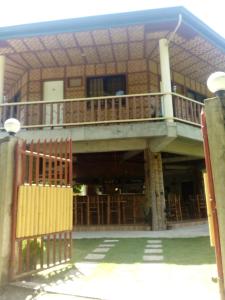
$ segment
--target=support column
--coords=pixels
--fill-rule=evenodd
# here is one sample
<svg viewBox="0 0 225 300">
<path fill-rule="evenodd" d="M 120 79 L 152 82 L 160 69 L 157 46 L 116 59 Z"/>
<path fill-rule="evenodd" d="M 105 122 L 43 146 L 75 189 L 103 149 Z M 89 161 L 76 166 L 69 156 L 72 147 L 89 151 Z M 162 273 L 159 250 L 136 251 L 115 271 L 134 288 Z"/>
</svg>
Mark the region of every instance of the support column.
<svg viewBox="0 0 225 300">
<path fill-rule="evenodd" d="M 225 132 L 225 110 L 222 106 L 220 100 L 217 98 L 205 100 L 205 109 L 208 137 L 212 170 L 216 202 L 216 206 L 218 218 L 219 228 L 220 241 L 221 247 L 223 274 L 225 274 L 225 195 Z M 225 279 L 224 284 L 225 286 Z"/>
<path fill-rule="evenodd" d="M 151 213 L 151 220 L 152 230 L 166 230 L 165 204 L 164 186 L 163 177 L 162 162 L 161 153 L 152 153 L 148 147 L 145 151 L 145 175 L 146 197 L 146 210 L 148 209 Z"/>
<path fill-rule="evenodd" d="M 16 138 L 11 137 L 7 138 L 0 142 L 0 204 L 0 264 L 0 285 L 5 284 L 8 279 L 9 267 L 9 263 L 11 251 L 11 235 L 12 213 L 13 185 L 15 166 L 15 157 L 14 153 L 17 140 Z"/>
<path fill-rule="evenodd" d="M 164 93 L 171 93 L 171 77 L 170 72 L 169 51 L 169 44 L 167 39 L 160 39 L 159 44 L 160 61 L 161 79 L 161 92 Z M 173 108 L 172 95 L 168 94 L 167 94 L 162 97 L 162 112 L 164 117 L 170 118 L 168 121 L 172 122 L 173 114 Z"/>
<path fill-rule="evenodd" d="M 3 103 L 4 99 L 4 81 L 5 65 L 5 56 L 1 55 L 0 56 L 0 104 Z"/>
</svg>

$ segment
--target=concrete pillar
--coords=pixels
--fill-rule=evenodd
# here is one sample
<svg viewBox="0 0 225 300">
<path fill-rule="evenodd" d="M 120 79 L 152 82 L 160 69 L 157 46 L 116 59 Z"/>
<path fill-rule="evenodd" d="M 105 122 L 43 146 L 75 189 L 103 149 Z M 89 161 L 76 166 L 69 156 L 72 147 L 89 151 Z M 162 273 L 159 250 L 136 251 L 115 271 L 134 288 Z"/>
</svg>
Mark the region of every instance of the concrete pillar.
<svg viewBox="0 0 225 300">
<path fill-rule="evenodd" d="M 0 141 L 0 285 L 4 284 L 8 281 L 9 266 L 9 262 L 11 250 L 11 238 L 12 208 L 13 190 L 13 186 L 15 167 L 15 157 L 14 155 L 17 139 L 13 137 L 9 137 L 11 138 L 6 138 Z"/>
<path fill-rule="evenodd" d="M 0 104 L 3 103 L 4 99 L 4 81 L 5 65 L 5 56 L 1 55 L 0 56 Z"/>
<path fill-rule="evenodd" d="M 161 77 L 161 92 L 164 93 L 171 93 L 171 77 L 170 72 L 169 51 L 169 47 L 168 40 L 166 39 L 160 39 L 159 42 L 160 63 Z M 173 108 L 172 95 L 168 94 L 167 94 L 162 97 L 162 112 L 164 117 L 171 118 L 167 120 L 172 122 L 173 114 Z"/>
<path fill-rule="evenodd" d="M 216 203 L 218 218 L 220 237 L 222 257 L 223 267 L 223 272 L 225 275 L 225 109 L 223 109 L 220 100 L 217 98 L 205 100 L 205 110 L 209 144 L 211 161 L 215 193 Z"/>
<path fill-rule="evenodd" d="M 145 151 L 145 175 L 146 197 L 146 210 L 149 209 L 151 217 L 151 222 L 152 230 L 166 230 L 165 202 L 164 187 L 163 177 L 162 162 L 161 153 L 152 153 L 148 147 Z"/>
</svg>

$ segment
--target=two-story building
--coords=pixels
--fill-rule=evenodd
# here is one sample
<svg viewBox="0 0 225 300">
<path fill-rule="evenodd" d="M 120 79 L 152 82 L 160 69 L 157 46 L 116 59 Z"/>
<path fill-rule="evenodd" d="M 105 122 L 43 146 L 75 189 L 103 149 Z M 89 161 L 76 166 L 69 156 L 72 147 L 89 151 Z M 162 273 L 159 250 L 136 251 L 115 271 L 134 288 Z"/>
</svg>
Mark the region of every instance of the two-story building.
<svg viewBox="0 0 225 300">
<path fill-rule="evenodd" d="M 153 230 L 165 229 L 169 221 L 178 221 L 201 218 L 206 216 L 202 178 L 204 166 L 200 116 L 204 99 L 211 96 L 206 87 L 206 79 L 213 71 L 225 69 L 225 40 L 183 7 L 176 7 L 55 21 L 0 28 L 0 120 L 2 129 L 4 121 L 12 116 L 21 122 L 22 129 L 18 135 L 28 141 L 71 138 L 73 142 L 73 176 L 76 187 L 85 186 L 85 194 L 74 197 L 74 225 L 80 225 L 150 225 Z M 1 136 L 6 134 L 2 131 Z"/>
</svg>

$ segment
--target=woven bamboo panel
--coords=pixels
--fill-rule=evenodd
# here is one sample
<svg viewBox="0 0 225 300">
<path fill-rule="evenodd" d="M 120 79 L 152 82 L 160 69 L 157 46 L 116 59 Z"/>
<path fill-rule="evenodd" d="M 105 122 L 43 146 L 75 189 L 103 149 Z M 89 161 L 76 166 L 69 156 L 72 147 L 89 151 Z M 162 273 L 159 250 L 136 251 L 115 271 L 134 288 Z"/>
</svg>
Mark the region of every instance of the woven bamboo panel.
<svg viewBox="0 0 225 300">
<path fill-rule="evenodd" d="M 51 53 L 58 65 L 63 66 L 70 65 L 70 62 L 68 56 L 67 56 L 65 51 L 64 50 L 60 50 L 59 49 L 55 50 L 52 50 Z"/>
<path fill-rule="evenodd" d="M 116 63 L 112 62 L 114 63 L 107 63 L 106 66 L 106 70 L 107 74 L 115 74 L 116 72 Z"/>
<path fill-rule="evenodd" d="M 184 85 L 185 79 L 184 81 L 184 76 L 182 74 L 175 72 L 173 72 L 173 78 L 175 82 L 180 84 Z"/>
<path fill-rule="evenodd" d="M 83 47 L 83 52 L 85 55 L 86 59 L 88 63 L 98 63 L 99 61 L 98 55 L 96 49 L 97 48 L 91 47 Z"/>
<path fill-rule="evenodd" d="M 27 95 L 28 87 L 29 86 L 25 85 L 21 87 L 21 99 L 24 101 L 28 100 L 27 99 Z"/>
<path fill-rule="evenodd" d="M 129 44 L 130 59 L 140 59 L 144 57 L 144 46 L 143 42 L 133 42 Z"/>
<path fill-rule="evenodd" d="M 29 79 L 32 81 L 36 80 L 40 80 L 41 78 L 41 69 L 32 69 L 34 70 L 30 70 L 29 73 Z"/>
<path fill-rule="evenodd" d="M 147 57 L 151 57 L 151 55 L 154 49 L 157 48 L 158 50 L 158 41 L 152 40 L 148 41 L 146 43 L 146 50 L 145 48 L 146 55 Z"/>
<path fill-rule="evenodd" d="M 144 84 L 140 85 L 130 85 L 128 86 L 128 90 L 129 94 L 137 94 L 146 93 L 148 92 L 148 88 L 147 84 Z"/>
<path fill-rule="evenodd" d="M 29 65 L 30 66 L 33 68 L 37 68 L 41 67 L 41 64 L 37 58 L 36 55 L 31 52 L 25 52 L 27 53 L 22 53 L 21 55 Z"/>
<path fill-rule="evenodd" d="M 67 66 L 66 69 L 66 76 L 68 77 L 72 77 L 81 76 L 85 74 L 85 66 L 83 65 L 79 65 L 81 66 Z"/>
<path fill-rule="evenodd" d="M 185 77 L 185 87 L 190 88 L 191 88 L 191 82 L 189 77 Z"/>
<path fill-rule="evenodd" d="M 174 34 L 173 32 L 172 37 L 172 42 L 173 42 L 179 45 L 180 44 L 182 44 L 186 42 L 186 39 L 179 34 L 177 33 Z"/>
<path fill-rule="evenodd" d="M 151 60 L 149 60 L 149 70 L 153 73 L 158 74 L 158 64 L 155 62 Z"/>
<path fill-rule="evenodd" d="M 114 44 L 113 46 L 115 57 L 117 61 L 123 60 L 127 60 L 128 58 L 128 44 L 122 43 L 124 44 Z"/>
<path fill-rule="evenodd" d="M 60 48 L 60 45 L 58 41 L 57 40 L 56 36 L 52 35 L 48 35 L 50 36 L 44 36 L 40 37 L 40 39 L 47 49 L 53 49 Z"/>
<path fill-rule="evenodd" d="M 170 32 L 166 31 L 159 31 L 157 32 L 146 32 L 146 37 L 147 41 L 149 39 L 159 39 L 165 37 L 166 37 L 166 35 Z"/>
<path fill-rule="evenodd" d="M 29 50 L 23 41 L 21 40 L 15 39 L 17 40 L 8 40 L 8 43 L 18 52 L 22 52 L 27 51 Z"/>
<path fill-rule="evenodd" d="M 28 101 L 41 101 L 42 100 L 42 96 L 40 91 L 35 93 L 34 92 L 30 93 L 29 92 L 29 97 Z"/>
<path fill-rule="evenodd" d="M 39 51 L 41 52 L 37 52 L 37 55 L 42 64 L 47 67 L 52 67 L 56 66 L 56 64 L 50 52 L 48 51 Z"/>
<path fill-rule="evenodd" d="M 64 68 L 60 68 L 61 67 L 57 68 L 46 68 L 42 70 L 42 79 L 57 79 L 64 78 Z"/>
<path fill-rule="evenodd" d="M 84 63 L 84 60 L 79 49 L 77 48 L 72 48 L 71 50 L 71 48 L 67 50 L 68 56 L 69 54 L 70 59 L 72 62 L 72 63 L 76 65 L 76 64 L 80 64 Z"/>
<path fill-rule="evenodd" d="M 137 72 L 146 71 L 147 69 L 147 61 L 145 60 L 135 60 L 131 61 L 128 61 L 128 72 Z"/>
<path fill-rule="evenodd" d="M 0 54 L 3 54 L 1 55 L 5 54 L 14 53 L 14 50 L 12 48 L 8 47 L 3 47 L 5 48 L 0 48 Z"/>
<path fill-rule="evenodd" d="M 65 48 L 69 48 L 76 47 L 77 45 L 75 41 L 75 39 L 73 35 L 73 33 L 65 33 L 61 34 L 58 34 L 57 37 L 58 41 L 60 42 L 61 46 Z"/>
<path fill-rule="evenodd" d="M 22 76 L 21 81 L 21 85 L 23 85 L 27 84 L 28 80 L 28 73 L 27 72 Z"/>
<path fill-rule="evenodd" d="M 85 97 L 85 92 L 84 88 L 81 88 L 77 89 L 66 89 L 66 98 L 68 99 L 83 98 Z"/>
<path fill-rule="evenodd" d="M 151 84 L 150 83 L 150 87 L 149 91 L 150 93 L 159 92 L 159 90 L 158 86 Z"/>
<path fill-rule="evenodd" d="M 127 42 L 128 40 L 128 36 L 127 29 L 125 28 L 114 28 L 110 29 L 110 31 L 112 42 L 119 43 Z"/>
<path fill-rule="evenodd" d="M 95 65 L 91 64 L 93 65 L 87 65 L 85 66 L 85 70 L 86 76 L 94 76 L 95 74 Z"/>
<path fill-rule="evenodd" d="M 112 62 L 113 60 L 113 54 L 111 45 L 108 45 L 104 46 L 98 46 L 98 48 L 97 49 L 100 56 L 102 62 Z"/>
<path fill-rule="evenodd" d="M 29 84 L 29 93 L 40 93 L 41 91 L 41 82 L 39 81 L 30 81 Z"/>
<path fill-rule="evenodd" d="M 96 67 L 96 75 L 104 75 L 106 72 L 105 64 L 97 64 Z"/>
<path fill-rule="evenodd" d="M 147 84 L 148 80 L 148 76 L 147 72 L 142 72 L 140 73 L 134 73 L 128 74 L 128 85 L 138 85 Z"/>
<path fill-rule="evenodd" d="M 25 67 L 26 68 L 30 67 L 29 66 L 27 62 L 22 59 L 22 57 L 18 54 L 9 54 L 8 56 L 9 60 L 11 57 L 13 61 L 17 61 L 20 65 Z"/>
<path fill-rule="evenodd" d="M 79 45 L 79 46 L 83 47 L 81 46 L 93 46 L 93 39 L 90 33 L 91 32 L 78 32 L 74 34 Z"/>
<path fill-rule="evenodd" d="M 120 73 L 126 73 L 127 71 L 127 63 L 125 62 L 121 62 L 116 64 L 117 66 L 117 72 Z"/>
<path fill-rule="evenodd" d="M 41 43 L 39 38 L 35 37 L 31 37 L 27 38 L 24 38 L 23 40 L 26 46 L 28 46 L 29 49 L 33 51 L 45 50 L 44 49 L 44 47 L 42 43 Z"/>
<path fill-rule="evenodd" d="M 159 80 L 160 82 L 159 75 L 157 74 L 151 73 L 149 74 L 150 84 L 158 87 L 159 89 Z"/>
<path fill-rule="evenodd" d="M 144 25 L 139 25 L 135 26 L 130 26 L 128 27 L 128 31 L 129 41 L 140 41 L 144 40 Z"/>
<path fill-rule="evenodd" d="M 195 57 L 190 57 L 185 60 L 176 65 L 176 71 L 178 71 L 178 72 L 183 70 L 191 66 L 192 65 L 194 65 L 198 63 L 198 59 Z"/>
<path fill-rule="evenodd" d="M 104 29 L 102 30 L 94 30 L 92 33 L 94 40 L 97 45 L 104 44 L 110 44 L 110 42 L 109 31 Z"/>
</svg>

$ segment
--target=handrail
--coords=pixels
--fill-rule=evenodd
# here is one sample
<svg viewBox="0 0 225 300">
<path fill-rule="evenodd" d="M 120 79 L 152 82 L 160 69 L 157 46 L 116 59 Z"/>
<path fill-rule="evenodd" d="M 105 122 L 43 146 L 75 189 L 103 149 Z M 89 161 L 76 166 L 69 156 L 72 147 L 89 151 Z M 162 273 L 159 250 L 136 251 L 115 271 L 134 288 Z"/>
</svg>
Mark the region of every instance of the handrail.
<svg viewBox="0 0 225 300">
<path fill-rule="evenodd" d="M 203 106 L 204 106 L 204 103 L 199 102 L 193 99 L 192 99 L 180 94 L 172 92 L 168 93 L 158 92 L 154 92 L 156 93 L 151 93 L 131 94 L 122 95 L 108 96 L 95 97 L 77 98 L 65 99 L 50 101 L 45 101 L 41 100 L 37 101 L 30 101 L 14 102 L 0 103 L 0 107 L 9 106 L 31 105 L 36 104 L 53 104 L 70 102 L 85 101 L 100 100 L 104 100 L 120 98 L 130 98 L 135 97 L 154 96 L 159 96 L 170 95 L 179 97 Z"/>
</svg>

